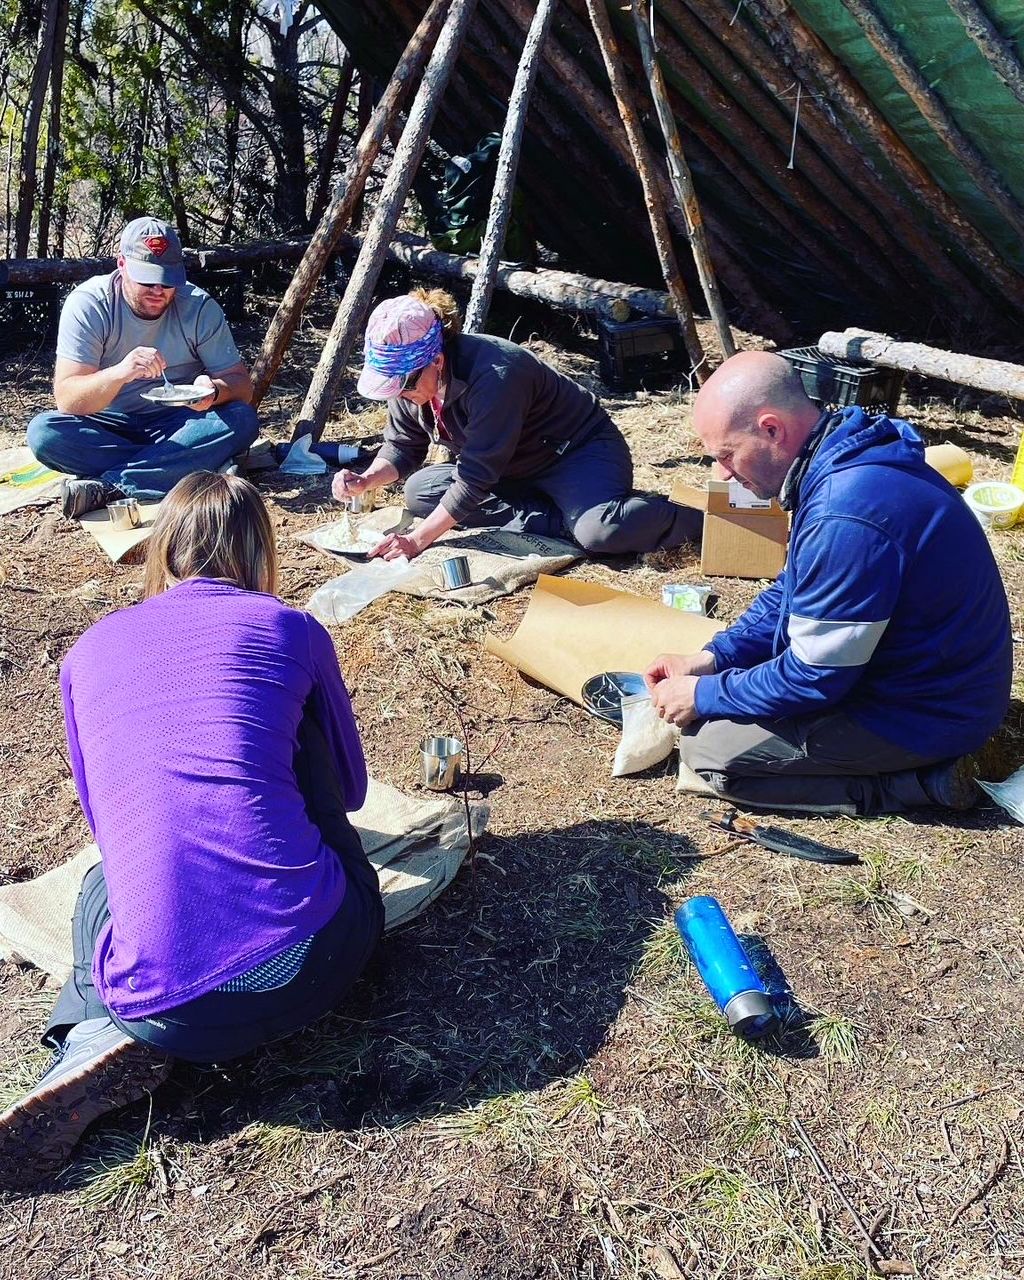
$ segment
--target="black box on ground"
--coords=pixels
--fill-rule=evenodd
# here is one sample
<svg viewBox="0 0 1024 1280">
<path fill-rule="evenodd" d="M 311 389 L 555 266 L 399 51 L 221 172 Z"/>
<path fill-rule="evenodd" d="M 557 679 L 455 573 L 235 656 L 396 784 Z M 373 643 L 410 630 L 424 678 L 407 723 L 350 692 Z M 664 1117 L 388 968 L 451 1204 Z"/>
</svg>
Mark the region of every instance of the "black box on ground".
<svg viewBox="0 0 1024 1280">
<path fill-rule="evenodd" d="M 45 283 L 30 285 L 0 285 L 0 353 L 6 354 L 55 341 L 63 302 L 73 286 L 68 284 Z"/>
<path fill-rule="evenodd" d="M 599 363 L 602 379 L 608 387 L 633 389 L 673 377 L 687 368 L 685 349 L 679 324 L 671 319 L 644 318 L 636 321 L 617 322 L 601 318 L 598 323 L 599 345 Z"/>
<path fill-rule="evenodd" d="M 245 316 L 245 289 L 249 273 L 240 267 L 214 268 L 188 268 L 188 280 L 204 290 L 219 303 L 229 321 L 242 321 Z"/>
<path fill-rule="evenodd" d="M 855 405 L 880 413 L 893 414 L 897 408 L 905 376 L 903 371 L 862 363 L 841 360 L 828 356 L 815 346 L 783 350 L 778 353 L 789 361 L 800 376 L 808 397 L 820 405 L 842 407 Z"/>
</svg>

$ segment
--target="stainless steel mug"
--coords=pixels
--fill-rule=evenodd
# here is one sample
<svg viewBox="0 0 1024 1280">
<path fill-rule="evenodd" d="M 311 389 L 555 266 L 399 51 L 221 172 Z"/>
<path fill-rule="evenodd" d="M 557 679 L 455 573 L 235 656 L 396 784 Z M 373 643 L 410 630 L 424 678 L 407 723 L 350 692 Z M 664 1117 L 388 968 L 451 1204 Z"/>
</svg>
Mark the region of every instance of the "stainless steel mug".
<svg viewBox="0 0 1024 1280">
<path fill-rule="evenodd" d="M 446 790 L 451 788 L 458 779 L 461 764 L 463 747 L 461 742 L 454 737 L 440 736 L 433 736 L 423 739 L 420 745 L 422 777 L 423 785 L 432 790 Z"/>
<path fill-rule="evenodd" d="M 441 581 L 440 586 L 445 590 L 453 590 L 471 585 L 471 578 L 468 557 L 464 555 L 460 555 L 449 558 L 441 563 L 440 568 Z"/>
<path fill-rule="evenodd" d="M 128 531 L 139 526 L 141 522 L 141 515 L 138 502 L 133 497 L 109 502 L 107 508 L 108 516 L 114 529 L 120 531 Z"/>
</svg>

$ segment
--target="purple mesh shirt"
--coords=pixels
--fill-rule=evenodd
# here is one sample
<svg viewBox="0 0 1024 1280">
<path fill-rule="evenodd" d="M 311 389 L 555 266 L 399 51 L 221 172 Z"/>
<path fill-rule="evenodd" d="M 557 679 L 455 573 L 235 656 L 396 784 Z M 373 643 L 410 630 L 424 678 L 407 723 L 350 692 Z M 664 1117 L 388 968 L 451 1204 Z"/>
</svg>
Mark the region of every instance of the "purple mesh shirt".
<svg viewBox="0 0 1024 1280">
<path fill-rule="evenodd" d="M 74 645 L 62 666 L 61 681 L 73 773 L 85 815 L 102 853 L 112 919 L 98 938 L 93 967 L 94 981 L 105 1004 L 126 1019 L 161 1013 L 210 991 L 317 932 L 338 910 L 345 892 L 344 872 L 305 811 L 293 768 L 298 725 L 310 697 L 331 747 L 349 811 L 364 802 L 367 778 L 362 748 L 332 642 L 318 622 L 272 597 L 201 577 L 96 622 Z"/>
</svg>

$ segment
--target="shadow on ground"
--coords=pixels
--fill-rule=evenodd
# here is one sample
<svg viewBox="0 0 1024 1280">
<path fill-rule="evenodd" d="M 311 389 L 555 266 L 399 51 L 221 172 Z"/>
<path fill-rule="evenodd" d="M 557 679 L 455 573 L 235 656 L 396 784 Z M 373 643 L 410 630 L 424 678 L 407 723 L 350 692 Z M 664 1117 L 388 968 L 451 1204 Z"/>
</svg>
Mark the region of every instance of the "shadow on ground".
<svg viewBox="0 0 1024 1280">
<path fill-rule="evenodd" d="M 454 886 L 417 921 L 386 938 L 371 968 L 341 1009 L 304 1030 L 223 1068 L 198 1068 L 182 1063 L 153 1099 L 153 1128 L 179 1142 L 207 1142 L 235 1134 L 253 1121 L 313 1130 L 354 1130 L 366 1125 L 396 1127 L 502 1095 L 539 1089 L 549 1082 L 582 1072 L 619 1014 L 653 928 L 665 919 L 668 902 L 658 885 L 666 879 L 679 883 L 694 865 L 690 840 L 643 823 L 585 821 L 565 828 L 482 839 L 473 865 L 463 868 Z M 107 1121 L 95 1132 L 97 1142 L 108 1128 L 143 1132 L 149 1104 L 139 1104 Z M 74 1187 L 82 1175 L 73 1164 L 59 1184 Z M 89 1161 L 88 1138 L 79 1158 Z"/>
</svg>

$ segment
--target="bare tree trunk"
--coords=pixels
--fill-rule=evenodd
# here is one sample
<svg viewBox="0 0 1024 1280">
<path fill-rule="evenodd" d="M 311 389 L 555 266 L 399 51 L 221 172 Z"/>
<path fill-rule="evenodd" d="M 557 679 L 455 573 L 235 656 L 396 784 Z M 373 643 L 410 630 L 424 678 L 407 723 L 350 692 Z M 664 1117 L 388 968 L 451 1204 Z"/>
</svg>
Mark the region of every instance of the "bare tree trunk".
<svg viewBox="0 0 1024 1280">
<path fill-rule="evenodd" d="M 395 121 L 410 88 L 425 64 L 448 9 L 449 0 L 434 0 L 411 37 L 381 100 L 360 137 L 353 157 L 310 241 L 309 246 L 269 326 L 253 370 L 253 405 L 258 406 L 272 382 L 311 292 L 320 278 L 340 235 L 348 224 L 382 144 Z"/>
<path fill-rule="evenodd" d="M 288 233 L 299 233 L 307 228 L 306 199 L 307 175 L 305 159 L 305 138 L 298 85 L 298 44 L 300 23 L 296 20 L 285 35 L 270 38 L 276 68 L 270 91 L 270 104 L 279 133 L 284 164 L 279 171 L 274 196 L 275 217 L 276 225 Z"/>
<path fill-rule="evenodd" d="M 673 248 L 662 196 L 655 182 L 653 157 L 640 127 L 629 82 L 623 72 L 622 62 L 606 7 L 606 0 L 586 0 L 592 23 L 641 181 L 653 236 L 668 291 L 672 299 L 696 382 L 703 383 L 710 373 L 694 320 L 692 308 Z"/>
<path fill-rule="evenodd" d="M 872 0 L 841 0 L 842 4 L 861 26 L 871 45 L 952 156 L 992 205 L 999 210 L 1018 235 L 1024 237 L 1024 210 L 971 139 L 962 131 L 943 101 L 911 59 L 895 33 L 888 27 Z"/>
<path fill-rule="evenodd" d="M 493 291 L 496 272 L 506 236 L 524 127 L 531 93 L 540 65 L 539 52 L 551 23 L 556 0 L 540 0 L 524 44 L 509 102 L 500 148 L 486 231 L 481 246 L 479 270 L 475 278 L 465 318 L 465 330 L 471 333 L 478 332 L 485 323 Z"/>
<path fill-rule="evenodd" d="M 30 88 L 21 156 L 21 176 L 15 220 L 15 254 L 19 257 L 27 256 L 36 199 L 36 186 L 38 166 L 38 140 L 54 51 L 54 44 L 61 0 L 46 0 L 43 24 L 40 33 L 37 57 Z"/>
<path fill-rule="evenodd" d="M 319 439 L 343 374 L 349 351 L 368 308 L 374 286 L 423 151 L 434 116 L 464 39 L 477 0 L 453 0 L 449 14 L 425 71 L 369 229 L 295 427 L 293 439 L 310 432 Z"/>
<path fill-rule="evenodd" d="M 1024 366 L 995 360 L 948 352 L 921 344 L 895 341 L 886 335 L 853 328 L 840 332 L 827 332 L 821 336 L 818 345 L 824 353 L 835 358 L 865 360 L 880 365 L 938 378 L 1024 401 Z"/>
<path fill-rule="evenodd" d="M 44 257 L 48 255 L 50 226 L 57 168 L 61 149 L 61 112 L 70 0 L 57 0 L 58 8 L 55 30 L 50 79 L 50 104 L 43 178 L 39 208 L 37 235 L 37 255 Z"/>
<path fill-rule="evenodd" d="M 648 24 L 649 18 L 646 0 L 633 0 L 632 10 L 637 38 L 666 146 L 669 173 L 677 201 L 685 217 L 696 268 L 724 356 L 728 358 L 736 352 L 728 319 L 717 284 L 699 203 L 676 123 L 669 104 L 666 89 Z"/>
<path fill-rule="evenodd" d="M 319 160 L 317 184 L 309 219 L 315 224 L 319 222 L 330 198 L 333 168 L 344 132 L 344 120 L 352 85 L 354 67 L 351 54 L 345 51 L 339 71 L 339 79 Z"/>
<path fill-rule="evenodd" d="M 357 136 L 362 138 L 371 119 L 374 108 L 374 96 L 372 80 L 366 71 L 360 71 L 358 76 L 357 97 Z M 351 213 L 351 224 L 357 228 L 362 228 L 365 199 L 365 183 L 360 189 Z"/>
</svg>

